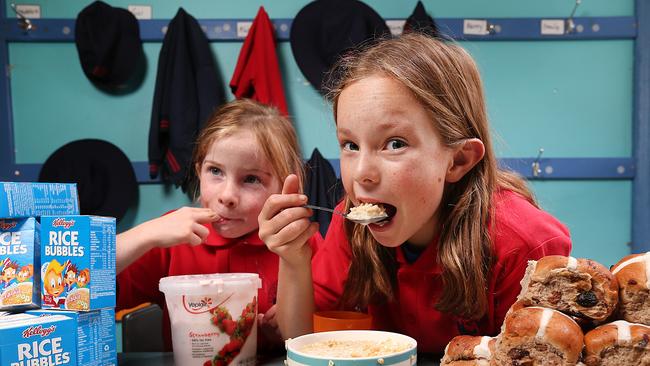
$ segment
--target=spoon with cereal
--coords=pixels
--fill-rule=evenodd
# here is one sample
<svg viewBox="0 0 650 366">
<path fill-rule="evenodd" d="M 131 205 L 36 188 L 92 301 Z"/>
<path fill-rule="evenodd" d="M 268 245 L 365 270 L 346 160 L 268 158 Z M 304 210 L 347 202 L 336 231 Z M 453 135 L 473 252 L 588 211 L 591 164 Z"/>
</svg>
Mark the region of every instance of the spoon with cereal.
<svg viewBox="0 0 650 366">
<path fill-rule="evenodd" d="M 381 224 L 381 222 L 388 218 L 388 215 L 383 207 L 373 204 L 367 203 L 363 203 L 359 205 L 351 208 L 349 213 L 346 214 L 340 211 L 323 207 L 311 205 L 304 205 L 304 207 L 319 210 L 325 211 L 340 215 L 349 220 L 358 224 L 365 225 L 376 223 Z"/>
</svg>

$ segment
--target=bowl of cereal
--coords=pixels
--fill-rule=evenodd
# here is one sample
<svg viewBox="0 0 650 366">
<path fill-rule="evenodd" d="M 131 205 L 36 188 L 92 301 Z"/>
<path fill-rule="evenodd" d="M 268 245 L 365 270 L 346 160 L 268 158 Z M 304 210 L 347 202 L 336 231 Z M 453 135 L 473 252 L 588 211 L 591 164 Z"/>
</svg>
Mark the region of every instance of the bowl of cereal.
<svg viewBox="0 0 650 366">
<path fill-rule="evenodd" d="M 291 366 L 367 366 L 376 365 L 409 366 L 417 364 L 417 342 L 412 338 L 401 334 L 388 332 L 367 330 L 346 330 L 344 331 L 337 331 L 314 333 L 287 340 L 285 344 L 287 351 L 286 365 Z"/>
</svg>

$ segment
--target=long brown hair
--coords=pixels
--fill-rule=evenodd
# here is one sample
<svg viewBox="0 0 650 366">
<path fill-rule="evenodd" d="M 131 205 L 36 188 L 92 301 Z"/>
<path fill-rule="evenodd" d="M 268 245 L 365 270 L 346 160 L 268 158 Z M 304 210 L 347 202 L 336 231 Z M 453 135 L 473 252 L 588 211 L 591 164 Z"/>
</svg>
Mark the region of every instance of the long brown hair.
<svg viewBox="0 0 650 366">
<path fill-rule="evenodd" d="M 487 311 L 487 286 L 489 274 L 495 260 L 488 228 L 493 194 L 497 188 L 509 189 L 521 194 L 534 204 L 534 198 L 523 180 L 516 174 L 498 168 L 491 141 L 482 84 L 477 66 L 471 56 L 459 45 L 415 33 L 409 33 L 396 38 L 383 40 L 342 58 L 332 72 L 330 95 L 336 120 L 337 101 L 343 89 L 358 80 L 375 75 L 387 76 L 403 84 L 430 115 L 430 119 L 445 145 L 450 147 L 469 138 L 481 139 L 485 147 L 485 156 L 459 182 L 446 186 L 439 209 L 440 221 L 437 259 L 442 269 L 443 292 L 436 306 L 438 310 L 471 319 L 481 318 Z M 396 265 L 393 250 L 380 245 L 365 226 L 349 224 L 346 228 L 352 251 L 352 259 L 341 302 L 344 307 L 364 307 L 371 302 L 392 300 L 396 279 Z"/>
<path fill-rule="evenodd" d="M 275 107 L 259 103 L 249 99 L 238 99 L 225 104 L 211 115 L 199 134 L 194 148 L 192 161 L 195 168 L 195 174 L 199 175 L 201 165 L 212 143 L 217 139 L 222 138 L 240 130 L 249 130 L 254 134 L 271 167 L 275 177 L 279 179 L 280 185 L 289 174 L 296 174 L 299 178 L 301 190 L 303 179 L 303 163 L 295 129 L 288 118 L 281 115 Z M 197 183 L 193 192 L 195 198 L 199 193 Z"/>
</svg>

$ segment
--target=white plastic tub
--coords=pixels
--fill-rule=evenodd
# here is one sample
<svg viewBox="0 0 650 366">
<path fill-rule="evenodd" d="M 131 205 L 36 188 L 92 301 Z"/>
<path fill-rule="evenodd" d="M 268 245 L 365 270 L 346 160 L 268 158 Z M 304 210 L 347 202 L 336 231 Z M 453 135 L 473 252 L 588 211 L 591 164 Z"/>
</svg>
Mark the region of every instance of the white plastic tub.
<svg viewBox="0 0 650 366">
<path fill-rule="evenodd" d="M 164 293 L 170 317 L 174 352 L 174 361 L 176 365 L 191 366 L 215 365 L 219 361 L 234 365 L 255 363 L 257 343 L 257 296 L 261 283 L 258 274 L 240 273 L 225 274 L 193 275 L 164 277 L 160 280 L 159 289 Z"/>
<path fill-rule="evenodd" d="M 417 364 L 417 342 L 412 338 L 401 334 L 388 332 L 359 330 L 349 330 L 345 331 L 338 331 L 314 333 L 287 340 L 286 342 L 287 356 L 287 366 L 373 366 L 382 365 L 386 366 L 390 365 L 395 366 L 411 366 Z M 371 341 L 379 343 L 386 340 L 393 341 L 397 343 L 406 345 L 405 349 L 396 352 L 366 357 L 337 357 L 319 356 L 302 351 L 307 346 L 318 342 L 329 341 L 358 342 Z"/>
</svg>

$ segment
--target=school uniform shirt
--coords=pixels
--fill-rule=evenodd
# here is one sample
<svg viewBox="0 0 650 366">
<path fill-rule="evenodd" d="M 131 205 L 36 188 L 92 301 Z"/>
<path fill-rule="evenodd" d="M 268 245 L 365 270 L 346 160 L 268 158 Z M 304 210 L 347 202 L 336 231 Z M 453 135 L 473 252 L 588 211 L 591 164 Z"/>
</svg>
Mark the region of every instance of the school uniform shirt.
<svg viewBox="0 0 650 366">
<path fill-rule="evenodd" d="M 279 259 L 277 255 L 268 250 L 256 231 L 243 237 L 232 239 L 221 237 L 208 223 L 209 234 L 205 243 L 195 246 L 188 244 L 183 244 L 168 248 L 154 248 L 127 267 L 117 277 L 118 290 L 117 303 L 118 310 L 130 308 L 146 302 L 157 303 L 163 310 L 163 337 L 166 351 L 172 350 L 170 321 L 164 295 L 159 289 L 159 280 L 165 276 L 223 273 L 259 273 L 262 285 L 258 292 L 258 312 L 263 315 L 275 302 L 277 290 Z M 322 239 L 317 232 L 308 242 L 315 254 Z M 264 344 L 258 345 L 263 348 Z"/>
<path fill-rule="evenodd" d="M 520 291 L 520 281 L 524 275 L 528 260 L 535 260 L 547 255 L 570 255 L 571 243 L 568 229 L 551 215 L 535 207 L 524 198 L 516 193 L 504 190 L 494 194 L 494 212 L 489 226 L 496 261 L 488 279 L 488 310 L 485 316 L 477 321 L 462 319 L 451 314 L 438 312 L 434 307 L 442 293 L 441 267 L 436 262 L 438 241 L 436 237 L 413 263 L 407 261 L 401 247 L 393 248 L 398 268 L 394 300 L 380 306 L 369 304 L 368 311 L 373 317 L 373 328 L 397 332 L 411 336 L 418 341 L 418 352 L 442 353 L 446 345 L 453 337 L 461 334 L 480 335 L 497 335 L 506 313 Z M 342 217 L 335 214 L 324 242 L 312 262 L 316 310 L 332 310 L 336 308 L 343 291 L 351 259 L 351 250 L 344 230 Z M 344 205 L 339 204 L 337 209 L 342 210 Z"/>
</svg>

